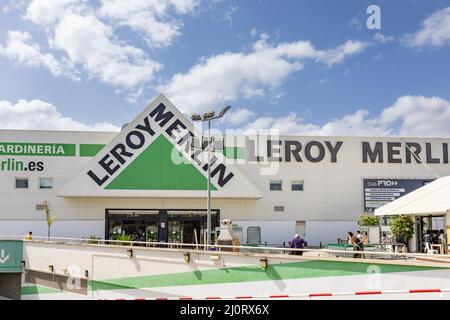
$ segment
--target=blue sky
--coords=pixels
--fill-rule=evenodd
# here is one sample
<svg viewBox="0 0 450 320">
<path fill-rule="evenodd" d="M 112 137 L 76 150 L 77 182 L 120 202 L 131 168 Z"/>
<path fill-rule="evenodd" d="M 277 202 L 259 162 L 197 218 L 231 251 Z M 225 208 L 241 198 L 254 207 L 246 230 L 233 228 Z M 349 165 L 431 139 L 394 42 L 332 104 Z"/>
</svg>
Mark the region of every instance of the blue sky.
<svg viewBox="0 0 450 320">
<path fill-rule="evenodd" d="M 119 0 L 0 0 L 0 128 L 99 130 L 113 130 L 131 119 L 159 93 L 164 92 L 184 113 L 201 112 L 231 103 L 233 112 L 219 126 L 248 130 L 276 128 L 287 134 L 333 135 L 395 135 L 450 136 L 450 62 L 450 3 L 442 0 L 355 1 L 257 0 L 132 0 L 126 2 Z M 378 5 L 381 11 L 381 29 L 369 30 L 366 25 L 367 9 L 370 4 Z"/>
</svg>

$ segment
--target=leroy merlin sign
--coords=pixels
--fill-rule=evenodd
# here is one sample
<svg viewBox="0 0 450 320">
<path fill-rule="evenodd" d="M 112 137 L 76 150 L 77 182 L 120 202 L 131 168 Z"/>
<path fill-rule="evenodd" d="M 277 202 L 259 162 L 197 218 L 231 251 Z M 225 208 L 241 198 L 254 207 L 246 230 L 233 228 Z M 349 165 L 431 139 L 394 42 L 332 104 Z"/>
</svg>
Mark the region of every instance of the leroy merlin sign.
<svg viewBox="0 0 450 320">
<path fill-rule="evenodd" d="M 122 166 L 127 166 L 130 161 L 135 157 L 136 153 L 146 145 L 146 139 L 155 136 L 157 131 L 164 130 L 167 134 L 171 141 L 167 143 L 167 139 L 160 136 L 154 143 L 158 146 L 160 151 L 166 146 L 172 147 L 170 143 L 176 144 L 188 152 L 190 151 L 189 143 L 191 137 L 195 135 L 190 131 L 185 131 L 186 133 L 180 137 L 180 133 L 188 127 L 170 111 L 167 108 L 162 102 L 154 109 L 138 124 L 133 128 L 123 137 L 123 141 L 113 146 L 98 162 L 101 168 L 100 172 L 97 173 L 90 169 L 87 174 L 100 186 L 107 182 Z M 217 159 L 213 158 L 210 165 L 215 167 L 211 169 L 211 178 L 218 177 L 217 183 L 220 187 L 224 187 L 235 175 L 227 169 L 226 165 L 222 163 L 215 165 Z M 208 170 L 209 164 L 201 161 L 198 157 L 200 151 L 190 153 L 190 157 L 194 160 L 194 164 L 204 171 Z M 179 179 L 190 178 L 196 179 L 195 174 L 186 171 L 187 169 L 183 167 L 178 170 L 174 167 L 178 174 L 182 174 Z M 120 186 L 120 182 L 116 182 L 107 186 L 113 188 Z M 136 173 L 139 174 L 140 169 L 146 170 L 144 162 L 143 166 L 139 166 Z M 171 172 L 166 170 L 165 175 Z"/>
<path fill-rule="evenodd" d="M 231 164 L 226 164 L 223 154 L 214 154 L 208 164 L 205 150 L 191 150 L 190 145 L 191 138 L 195 133 L 191 123 L 171 103 L 168 99 L 161 95 L 146 108 L 134 121 L 127 125 L 117 137 L 97 154 L 83 171 L 62 190 L 61 196 L 130 196 L 134 197 L 155 196 L 171 197 L 182 196 L 204 197 L 205 193 L 200 191 L 207 190 L 207 171 L 210 166 L 212 187 L 216 196 L 221 197 L 257 198 L 262 197 L 258 189 L 236 168 Z"/>
</svg>

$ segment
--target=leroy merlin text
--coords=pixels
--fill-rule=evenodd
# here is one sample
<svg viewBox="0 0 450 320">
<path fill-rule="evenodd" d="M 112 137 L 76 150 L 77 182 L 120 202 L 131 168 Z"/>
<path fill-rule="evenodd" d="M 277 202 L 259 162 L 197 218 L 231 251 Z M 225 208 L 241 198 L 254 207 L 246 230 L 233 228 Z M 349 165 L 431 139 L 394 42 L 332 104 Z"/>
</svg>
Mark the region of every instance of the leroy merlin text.
<svg viewBox="0 0 450 320">
<path fill-rule="evenodd" d="M 218 186 L 223 187 L 235 176 L 225 164 L 219 162 L 214 155 L 209 163 L 204 163 L 201 159 L 200 154 L 204 151 L 200 150 L 194 151 L 190 149 L 190 140 L 195 134 L 187 129 L 187 126 L 170 111 L 166 110 L 166 106 L 161 103 L 153 110 L 125 136 L 125 140 L 121 143 L 116 144 L 98 163 L 103 171 L 99 174 L 91 170 L 87 172 L 90 178 L 96 183 L 101 186 L 136 154 L 137 150 L 141 149 L 145 145 L 147 137 L 152 137 L 156 135 L 157 127 L 165 131 L 172 141 L 188 154 L 196 166 L 206 172 L 211 165 L 211 178 L 217 177 L 217 182 Z M 184 132 L 184 129 L 188 131 L 180 138 L 176 133 Z"/>
<path fill-rule="evenodd" d="M 0 171 L 42 171 L 44 170 L 44 166 L 43 162 L 36 162 L 32 161 L 25 163 L 23 161 L 19 161 L 13 158 L 9 158 L 4 160 L 0 160 Z"/>
</svg>

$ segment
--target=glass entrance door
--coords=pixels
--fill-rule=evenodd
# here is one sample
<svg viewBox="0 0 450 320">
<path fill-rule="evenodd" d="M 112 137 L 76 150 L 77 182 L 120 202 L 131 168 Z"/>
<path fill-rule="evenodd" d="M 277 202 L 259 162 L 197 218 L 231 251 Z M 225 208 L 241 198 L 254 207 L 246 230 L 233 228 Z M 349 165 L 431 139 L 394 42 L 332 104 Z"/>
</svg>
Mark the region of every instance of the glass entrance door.
<svg viewBox="0 0 450 320">
<path fill-rule="evenodd" d="M 124 219 L 122 222 L 122 233 L 127 235 L 131 235 L 132 237 L 132 241 L 145 241 L 146 236 L 145 227 L 145 220 L 139 219 Z"/>
<path fill-rule="evenodd" d="M 146 220 L 146 237 L 145 241 L 150 242 L 157 242 L 159 241 L 158 222 L 155 220 L 151 220 L 153 221 L 148 220 L 147 222 Z"/>
<path fill-rule="evenodd" d="M 107 219 L 107 234 L 109 239 L 115 240 L 119 237 L 126 235 L 131 236 L 132 241 L 151 242 L 157 242 L 159 233 L 158 225 L 159 215 L 159 211 L 144 211 L 108 210 Z"/>
<path fill-rule="evenodd" d="M 168 212 L 168 242 L 175 243 L 200 244 L 205 244 L 207 221 L 206 211 L 170 210 Z M 216 210 L 212 210 L 212 241 L 215 241 L 215 230 L 218 225 L 219 219 L 219 212 Z"/>
<path fill-rule="evenodd" d="M 130 235 L 133 241 L 158 242 L 200 244 L 204 244 L 206 236 L 206 210 L 184 210 L 176 209 L 172 210 L 158 209 L 106 209 L 106 223 L 105 238 L 114 240 L 125 235 Z M 219 210 L 212 210 L 212 241 L 214 242 L 216 233 L 216 229 L 219 225 Z"/>
<path fill-rule="evenodd" d="M 201 226 L 201 222 L 197 220 L 198 221 L 193 220 L 195 221 L 185 221 L 183 224 L 183 243 L 201 244 L 203 243 L 202 238 L 204 237 L 200 237 L 201 231 L 202 231 Z"/>
<path fill-rule="evenodd" d="M 204 231 L 206 228 L 206 222 L 199 218 L 198 219 L 189 219 L 184 219 L 170 220 L 168 226 L 169 224 L 168 235 L 168 242 L 171 243 L 202 244 L 204 243 Z"/>
</svg>

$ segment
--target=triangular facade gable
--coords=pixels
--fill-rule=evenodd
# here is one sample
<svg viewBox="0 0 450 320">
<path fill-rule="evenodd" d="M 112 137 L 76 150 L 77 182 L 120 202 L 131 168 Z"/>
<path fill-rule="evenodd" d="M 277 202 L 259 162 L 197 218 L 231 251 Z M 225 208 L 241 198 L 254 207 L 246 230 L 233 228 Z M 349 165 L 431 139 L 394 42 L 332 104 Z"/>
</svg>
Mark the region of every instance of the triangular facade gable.
<svg viewBox="0 0 450 320">
<path fill-rule="evenodd" d="M 99 152 L 79 174 L 62 189 L 59 196 L 67 197 L 205 197 L 207 185 L 207 171 L 208 165 L 205 152 L 191 150 L 189 145 L 190 137 L 194 131 L 192 123 L 164 96 L 160 95 L 134 120 L 130 123 L 106 146 Z M 211 177 L 213 196 L 227 198 L 259 198 L 263 195 L 234 165 L 225 163 L 225 157 L 220 153 L 216 152 L 211 163 Z"/>
<path fill-rule="evenodd" d="M 181 160 L 181 164 L 176 164 L 171 161 L 171 154 L 173 147 L 169 140 L 161 134 L 155 141 L 132 162 L 115 178 L 106 187 L 106 189 L 115 190 L 207 190 L 207 178 L 191 163 L 187 161 L 186 157 L 180 152 L 178 154 Z M 213 184 L 211 190 L 217 190 Z"/>
</svg>

